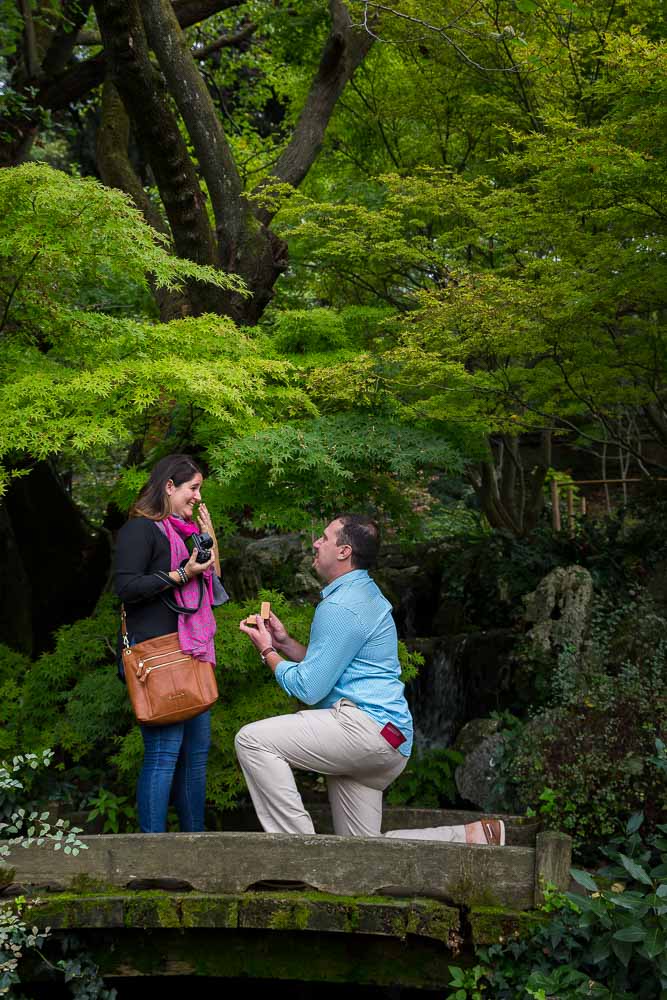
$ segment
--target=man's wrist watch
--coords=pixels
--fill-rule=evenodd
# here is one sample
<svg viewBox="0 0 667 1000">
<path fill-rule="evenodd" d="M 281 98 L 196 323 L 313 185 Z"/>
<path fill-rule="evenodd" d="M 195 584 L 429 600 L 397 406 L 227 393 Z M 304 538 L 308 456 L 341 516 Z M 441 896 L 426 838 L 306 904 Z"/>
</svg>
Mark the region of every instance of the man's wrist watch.
<svg viewBox="0 0 667 1000">
<path fill-rule="evenodd" d="M 264 650 L 260 651 L 260 657 L 263 663 L 266 664 L 266 657 L 272 652 L 277 652 L 273 646 L 267 646 Z"/>
</svg>

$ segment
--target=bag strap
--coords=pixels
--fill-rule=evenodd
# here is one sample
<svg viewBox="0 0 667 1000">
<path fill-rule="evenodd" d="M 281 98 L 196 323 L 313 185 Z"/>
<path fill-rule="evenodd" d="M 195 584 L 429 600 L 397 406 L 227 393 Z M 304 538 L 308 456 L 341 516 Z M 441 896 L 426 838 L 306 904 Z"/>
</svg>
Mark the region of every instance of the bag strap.
<svg viewBox="0 0 667 1000">
<path fill-rule="evenodd" d="M 197 606 L 193 608 L 184 607 L 177 604 L 166 595 L 160 593 L 159 597 L 168 609 L 180 614 L 190 615 L 194 614 L 200 610 L 203 598 L 203 580 L 200 574 L 198 578 L 199 590 L 199 597 Z M 121 632 L 123 645 L 126 650 L 131 649 L 127 629 L 127 617 L 123 602 L 120 609 L 121 615 Z M 163 579 L 167 574 L 155 573 L 159 578 Z M 171 579 L 169 583 L 171 586 Z"/>
<path fill-rule="evenodd" d="M 126 612 L 123 602 L 121 605 L 121 631 L 124 650 L 128 651 L 130 650 L 130 646 L 127 628 Z"/>
</svg>

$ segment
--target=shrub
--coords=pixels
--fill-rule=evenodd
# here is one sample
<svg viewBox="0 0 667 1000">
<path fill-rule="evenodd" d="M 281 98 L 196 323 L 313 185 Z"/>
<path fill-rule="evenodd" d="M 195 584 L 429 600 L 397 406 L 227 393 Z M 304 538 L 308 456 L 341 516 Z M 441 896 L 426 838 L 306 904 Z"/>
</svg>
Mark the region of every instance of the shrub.
<svg viewBox="0 0 667 1000">
<path fill-rule="evenodd" d="M 525 725 L 516 727 L 508 737 L 501 764 L 504 782 L 513 792 L 517 806 L 537 808 L 555 826 L 573 835 L 576 847 L 600 844 L 621 831 L 629 815 L 640 810 L 646 814 L 647 828 L 652 829 L 661 816 L 667 794 L 667 776 L 655 752 L 656 742 L 666 739 L 667 685 L 667 624 L 646 594 L 638 591 L 628 603 L 616 609 L 608 599 L 599 603 L 594 616 L 588 652 L 581 663 L 564 650 L 551 673 L 550 706 Z"/>
<path fill-rule="evenodd" d="M 455 991 L 448 995 L 448 1000 L 460 1000 L 485 996 L 500 1000 L 512 1000 L 521 995 L 543 1000 L 552 996 L 564 1000 L 574 1000 L 579 997 L 594 997 L 603 1000 L 654 1000 L 665 995 L 667 985 L 667 825 L 658 826 L 658 835 L 643 840 L 638 833 L 644 819 L 641 813 L 630 818 L 623 836 L 610 842 L 603 851 L 607 863 L 594 875 L 573 869 L 572 875 L 586 891 L 585 895 L 548 893 L 541 920 L 527 937 L 480 948 L 475 956 L 478 963 L 472 970 L 451 969 Z"/>
<path fill-rule="evenodd" d="M 454 776 L 455 768 L 465 760 L 463 754 L 450 749 L 436 749 L 412 756 L 404 771 L 389 789 L 386 795 L 387 804 L 393 806 L 407 806 L 438 809 L 453 806 L 458 797 Z"/>
</svg>

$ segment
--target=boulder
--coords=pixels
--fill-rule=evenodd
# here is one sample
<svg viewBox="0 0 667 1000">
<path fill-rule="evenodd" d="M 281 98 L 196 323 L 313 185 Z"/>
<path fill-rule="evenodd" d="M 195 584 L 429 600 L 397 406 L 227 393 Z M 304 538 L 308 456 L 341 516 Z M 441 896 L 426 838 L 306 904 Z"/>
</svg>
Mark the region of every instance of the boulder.
<svg viewBox="0 0 667 1000">
<path fill-rule="evenodd" d="M 497 719 L 485 718 L 475 718 L 465 724 L 458 734 L 453 748 L 466 756 L 471 753 L 484 741 L 497 733 L 500 727 L 500 721 Z"/>
<path fill-rule="evenodd" d="M 594 594 L 592 578 L 589 572 L 581 566 L 574 565 L 567 567 L 558 567 L 552 571 L 541 581 L 536 590 L 524 598 L 525 605 L 524 620 L 532 625 L 527 636 L 537 650 L 546 654 L 559 652 L 567 646 L 578 654 L 582 649 L 590 620 Z"/>
<path fill-rule="evenodd" d="M 252 539 L 236 536 L 227 541 L 222 553 L 223 575 L 226 588 L 233 600 L 244 600 L 255 596 L 260 589 L 278 589 L 288 597 L 318 600 L 321 586 L 312 570 L 312 546 L 310 537 L 299 533 L 290 533 L 270 536 L 260 539 Z"/>
<path fill-rule="evenodd" d="M 455 775 L 456 786 L 462 798 L 487 812 L 504 811 L 507 805 L 495 788 L 498 776 L 498 762 L 504 742 L 504 735 L 499 731 L 500 721 L 490 719 L 475 719 L 465 725 L 459 735 L 453 747 L 466 755 L 463 763 L 456 768 Z"/>
</svg>

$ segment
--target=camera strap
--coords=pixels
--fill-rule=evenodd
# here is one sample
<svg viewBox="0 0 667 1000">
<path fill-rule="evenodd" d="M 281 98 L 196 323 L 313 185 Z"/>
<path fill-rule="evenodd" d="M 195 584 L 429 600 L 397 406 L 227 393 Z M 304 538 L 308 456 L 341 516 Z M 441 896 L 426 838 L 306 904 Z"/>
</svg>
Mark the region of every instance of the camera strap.
<svg viewBox="0 0 667 1000">
<path fill-rule="evenodd" d="M 163 604 L 170 610 L 178 614 L 191 615 L 196 613 L 200 610 L 203 599 L 204 582 L 200 574 L 198 578 L 199 594 L 198 602 L 196 607 L 188 607 L 179 605 L 167 594 L 163 592 L 158 595 Z M 166 573 L 159 571 L 154 574 L 164 582 L 168 583 L 169 587 L 173 589 L 173 582 Z"/>
</svg>

